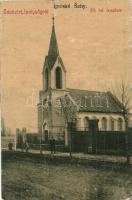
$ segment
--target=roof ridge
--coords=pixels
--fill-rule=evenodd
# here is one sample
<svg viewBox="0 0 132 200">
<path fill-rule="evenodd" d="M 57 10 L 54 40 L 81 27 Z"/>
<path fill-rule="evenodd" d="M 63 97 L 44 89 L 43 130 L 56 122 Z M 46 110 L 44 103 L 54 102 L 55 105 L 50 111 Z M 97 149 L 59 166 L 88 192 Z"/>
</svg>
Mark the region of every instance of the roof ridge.
<svg viewBox="0 0 132 200">
<path fill-rule="evenodd" d="M 108 92 L 102 91 L 95 90 L 97 91 L 93 90 L 89 90 L 83 89 L 69 88 L 65 88 L 68 90 L 73 90 L 82 91 L 93 92 L 104 93 L 108 94 L 106 93 Z"/>
</svg>

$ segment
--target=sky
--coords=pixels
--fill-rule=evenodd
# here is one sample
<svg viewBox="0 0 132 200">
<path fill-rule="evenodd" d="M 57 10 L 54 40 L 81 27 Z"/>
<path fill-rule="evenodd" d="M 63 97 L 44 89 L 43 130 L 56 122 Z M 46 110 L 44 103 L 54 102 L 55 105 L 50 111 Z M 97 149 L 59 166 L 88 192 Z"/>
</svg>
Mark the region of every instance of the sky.
<svg viewBox="0 0 132 200">
<path fill-rule="evenodd" d="M 87 9 L 78 8 L 74 8 L 75 1 L 52 1 L 48 0 L 44 1 L 41 0 L 35 1 L 22 1 L 2 2 L 1 5 L 2 11 L 0 16 L 2 33 L 1 40 L 1 76 L 2 88 L 1 92 L 2 96 L 2 116 L 4 117 L 5 125 L 12 130 L 13 135 L 16 129 L 17 128 L 27 127 L 28 132 L 37 132 L 37 107 L 39 92 L 42 88 L 42 71 L 45 57 L 48 52 L 50 38 L 52 26 L 52 16 L 55 15 L 55 27 L 60 55 L 63 61 L 67 71 L 67 88 L 73 88 L 104 91 L 104 90 L 108 90 L 122 79 L 132 82 L 132 28 L 131 1 L 123 0 L 91 0 L 77 1 L 78 5 L 83 4 L 87 6 Z M 48 10 L 48 13 L 41 15 L 30 15 L 10 14 L 4 13 L 4 8 L 6 11 L 17 10 Z M 71 4 L 69 9 L 63 8 L 53 9 L 53 3 L 58 4 Z M 123 10 L 120 12 L 107 12 L 107 9 L 114 9 L 114 8 Z M 95 8 L 96 12 L 91 12 L 91 8 Z M 103 8 L 103 12 L 99 12 L 98 10 Z"/>
</svg>

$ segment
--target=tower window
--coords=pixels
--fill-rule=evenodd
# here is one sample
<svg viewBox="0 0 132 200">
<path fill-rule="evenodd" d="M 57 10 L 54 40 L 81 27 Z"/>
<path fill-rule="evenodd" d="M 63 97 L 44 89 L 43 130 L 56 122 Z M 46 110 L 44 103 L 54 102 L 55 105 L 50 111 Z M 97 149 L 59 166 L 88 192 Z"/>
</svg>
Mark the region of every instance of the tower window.
<svg viewBox="0 0 132 200">
<path fill-rule="evenodd" d="M 58 89 L 62 89 L 62 72 L 60 67 L 57 67 L 56 70 L 56 74 L 55 72 L 56 78 L 56 88 Z"/>
</svg>

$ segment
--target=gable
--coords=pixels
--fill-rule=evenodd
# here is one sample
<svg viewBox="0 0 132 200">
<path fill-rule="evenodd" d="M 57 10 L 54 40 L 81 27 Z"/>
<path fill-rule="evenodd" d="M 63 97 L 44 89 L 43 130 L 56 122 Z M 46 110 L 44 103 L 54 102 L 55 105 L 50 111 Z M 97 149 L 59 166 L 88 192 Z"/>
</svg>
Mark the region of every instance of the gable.
<svg viewBox="0 0 132 200">
<path fill-rule="evenodd" d="M 42 73 L 43 72 L 44 74 L 45 67 L 47 67 L 51 70 L 57 66 L 57 65 L 61 67 L 65 73 L 66 71 L 66 69 L 60 56 L 58 56 L 54 62 L 54 64 L 52 65 L 48 64 L 50 63 L 49 60 L 48 56 L 46 56 L 45 59 L 43 69 Z M 52 67 L 51 68 L 51 66 L 52 66 Z"/>
<path fill-rule="evenodd" d="M 51 69 L 52 70 L 53 70 L 57 67 L 60 67 L 65 73 L 66 71 L 66 70 L 62 60 L 60 56 L 58 56 L 54 64 Z"/>
</svg>

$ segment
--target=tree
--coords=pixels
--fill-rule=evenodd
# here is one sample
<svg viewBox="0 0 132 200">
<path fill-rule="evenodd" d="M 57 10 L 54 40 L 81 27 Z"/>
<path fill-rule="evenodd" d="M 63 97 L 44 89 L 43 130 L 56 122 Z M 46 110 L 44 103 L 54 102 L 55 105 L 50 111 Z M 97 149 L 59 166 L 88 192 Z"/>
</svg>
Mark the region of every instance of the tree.
<svg viewBox="0 0 132 200">
<path fill-rule="evenodd" d="M 62 96 L 60 99 L 62 110 L 64 116 L 65 122 L 67 125 L 68 130 L 70 134 L 69 141 L 70 145 L 69 143 L 70 151 L 70 157 L 72 157 L 72 133 L 75 121 L 77 120 L 77 105 L 73 105 L 75 104 L 73 103 L 68 95 L 69 94 Z"/>
<path fill-rule="evenodd" d="M 127 134 L 126 135 L 126 141 L 127 161 L 128 165 L 130 162 L 129 145 L 128 131 L 129 125 L 129 120 L 130 112 L 132 112 L 132 89 L 131 85 L 129 81 L 125 80 L 122 79 L 118 84 L 118 86 L 113 89 L 112 87 L 112 92 L 114 96 L 118 102 L 120 105 L 121 103 L 122 108 L 122 112 L 124 117 L 126 130 Z M 119 102 L 118 100 L 119 98 Z"/>
<path fill-rule="evenodd" d="M 114 96 L 117 100 L 117 101 L 119 100 L 120 102 L 117 102 L 121 104 L 122 108 L 122 112 L 125 120 L 126 130 L 128 130 L 128 126 L 129 116 L 132 109 L 132 90 L 130 82 L 126 80 L 120 80 L 122 81 L 118 82 L 117 86 L 111 89 L 113 90 L 111 91 Z"/>
<path fill-rule="evenodd" d="M 66 122 L 66 123 L 70 123 L 74 121 L 76 118 L 77 120 L 77 106 L 75 105 L 74 104 L 70 99 L 68 95 L 64 95 L 66 96 L 63 96 L 60 98 L 61 104 L 62 109 L 64 114 L 64 118 Z"/>
</svg>

